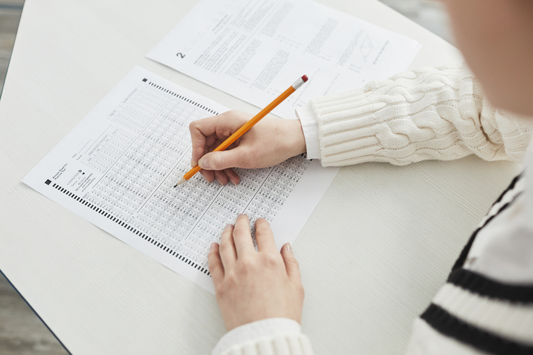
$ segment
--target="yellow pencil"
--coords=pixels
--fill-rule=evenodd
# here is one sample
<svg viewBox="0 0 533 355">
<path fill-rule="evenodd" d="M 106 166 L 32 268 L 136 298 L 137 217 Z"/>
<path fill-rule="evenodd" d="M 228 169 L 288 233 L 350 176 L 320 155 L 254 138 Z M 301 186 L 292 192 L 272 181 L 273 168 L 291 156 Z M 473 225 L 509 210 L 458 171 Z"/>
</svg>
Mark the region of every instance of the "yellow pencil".
<svg viewBox="0 0 533 355">
<path fill-rule="evenodd" d="M 242 126 L 222 143 L 213 151 L 222 151 L 226 149 L 243 135 L 264 117 L 306 82 L 309 78 L 305 75 L 300 78 L 291 86 L 267 106 L 251 119 Z M 176 187 L 189 179 L 202 169 L 197 165 L 186 173 L 183 177 L 175 186 Z"/>
</svg>

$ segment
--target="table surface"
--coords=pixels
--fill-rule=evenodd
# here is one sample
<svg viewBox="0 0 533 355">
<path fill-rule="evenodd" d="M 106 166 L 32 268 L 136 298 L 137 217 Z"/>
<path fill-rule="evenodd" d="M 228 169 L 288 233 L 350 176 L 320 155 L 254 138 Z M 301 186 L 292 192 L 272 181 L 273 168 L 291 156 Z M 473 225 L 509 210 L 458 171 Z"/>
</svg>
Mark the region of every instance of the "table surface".
<svg viewBox="0 0 533 355">
<path fill-rule="evenodd" d="M 167 79 L 230 107 L 255 112 L 255 107 L 144 57 L 197 2 L 193 0 L 168 1 L 164 0 L 93 0 L 84 2 L 64 0 L 27 0 L 24 10 L 0 105 L 0 162 L 2 178 L 0 182 L 0 268 L 72 354 L 208 354 L 225 331 L 221 317 L 213 295 L 19 182 L 136 64 Z M 316 353 L 333 353 L 397 354 L 405 350 L 414 318 L 422 312 L 442 283 L 465 242 L 492 202 L 521 167 L 507 162 L 487 163 L 473 156 L 451 162 L 430 161 L 402 167 L 373 163 L 342 168 L 292 247 L 300 263 L 306 294 L 302 323 L 303 330 L 311 339 Z M 434 66 L 462 60 L 451 45 L 374 0 L 320 0 L 327 5 L 419 41 L 424 46 L 411 67 Z"/>
</svg>

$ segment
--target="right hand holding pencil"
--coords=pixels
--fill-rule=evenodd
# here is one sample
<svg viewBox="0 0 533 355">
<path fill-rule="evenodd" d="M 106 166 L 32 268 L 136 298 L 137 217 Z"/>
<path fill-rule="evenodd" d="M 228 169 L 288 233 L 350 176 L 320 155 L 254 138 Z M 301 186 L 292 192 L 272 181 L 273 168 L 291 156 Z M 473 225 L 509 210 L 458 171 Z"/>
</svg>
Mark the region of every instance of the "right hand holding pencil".
<svg viewBox="0 0 533 355">
<path fill-rule="evenodd" d="M 301 125 L 299 120 L 285 120 L 266 117 L 257 124 L 225 151 L 211 152 L 219 145 L 246 122 L 254 116 L 244 112 L 232 110 L 218 115 L 192 122 L 189 127 L 192 141 L 192 152 L 191 167 L 195 167 L 198 163 L 202 169 L 200 172 L 210 183 L 216 178 L 219 183 L 224 185 L 229 181 L 237 185 L 241 181 L 232 168 L 244 168 L 249 169 L 270 167 L 278 164 L 290 158 L 306 151 L 305 140 Z"/>
</svg>

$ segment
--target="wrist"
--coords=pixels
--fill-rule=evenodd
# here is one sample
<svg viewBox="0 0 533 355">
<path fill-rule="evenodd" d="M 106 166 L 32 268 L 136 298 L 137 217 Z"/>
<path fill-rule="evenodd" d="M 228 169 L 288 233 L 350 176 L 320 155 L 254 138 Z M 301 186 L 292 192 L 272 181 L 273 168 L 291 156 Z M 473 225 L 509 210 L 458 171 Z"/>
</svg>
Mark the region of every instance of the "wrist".
<svg viewBox="0 0 533 355">
<path fill-rule="evenodd" d="M 290 154 L 291 157 L 299 155 L 306 152 L 306 145 L 305 138 L 302 126 L 299 119 L 292 119 L 287 121 L 287 137 L 286 141 L 288 144 L 287 150 Z"/>
</svg>

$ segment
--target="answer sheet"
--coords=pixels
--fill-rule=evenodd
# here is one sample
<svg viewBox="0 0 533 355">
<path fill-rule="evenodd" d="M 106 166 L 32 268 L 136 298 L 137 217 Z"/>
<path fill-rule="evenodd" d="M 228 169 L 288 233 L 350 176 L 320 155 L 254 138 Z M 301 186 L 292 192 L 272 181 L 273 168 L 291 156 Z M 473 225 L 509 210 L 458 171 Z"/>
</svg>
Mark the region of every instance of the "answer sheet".
<svg viewBox="0 0 533 355">
<path fill-rule="evenodd" d="M 214 288 L 208 269 L 207 256 L 211 242 L 218 242 L 222 231 L 227 223 L 234 224 L 238 214 L 247 213 L 253 223 L 259 217 L 266 218 L 271 224 L 278 248 L 287 242 L 293 242 L 337 173 L 338 169 L 323 169 L 319 164 L 298 156 L 272 168 L 252 170 L 235 169 L 242 179 L 239 185 L 208 183 L 199 174 L 177 187 L 173 187 L 190 168 L 191 144 L 188 126 L 190 122 L 226 111 L 225 107 L 163 79 L 137 66 L 23 179 L 24 183 L 183 276 L 214 293 Z"/>
<path fill-rule="evenodd" d="M 152 59 L 261 108 L 268 104 L 299 77 L 306 74 L 310 79 L 306 85 L 276 108 L 273 113 L 284 118 L 295 118 L 295 108 L 307 105 L 310 99 L 357 88 L 372 80 L 385 79 L 400 71 L 406 70 L 420 49 L 420 45 L 415 41 L 402 35 L 386 30 L 309 0 L 202 0 L 147 56 Z"/>
</svg>

